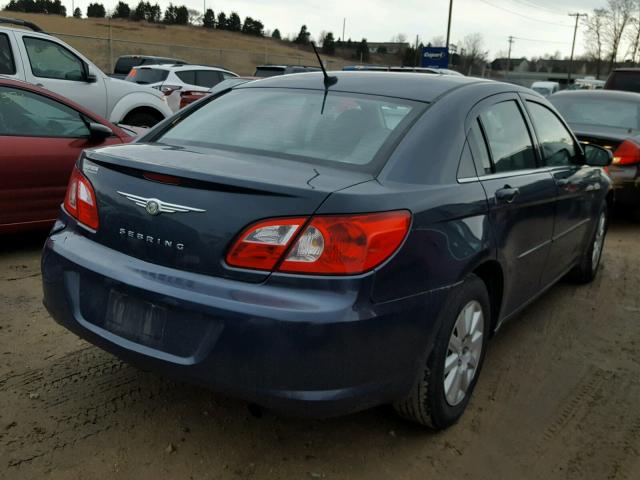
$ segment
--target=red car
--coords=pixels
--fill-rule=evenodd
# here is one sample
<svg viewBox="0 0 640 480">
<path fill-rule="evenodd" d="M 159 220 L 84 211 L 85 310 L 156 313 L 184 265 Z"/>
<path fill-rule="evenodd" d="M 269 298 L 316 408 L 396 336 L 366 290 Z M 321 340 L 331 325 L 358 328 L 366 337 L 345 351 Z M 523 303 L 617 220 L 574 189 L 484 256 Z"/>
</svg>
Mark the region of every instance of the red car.
<svg viewBox="0 0 640 480">
<path fill-rule="evenodd" d="M 81 151 L 87 148 L 128 142 L 135 138 L 122 129 L 71 101 L 44 89 L 23 82 L 0 78 L 0 234 L 49 227 L 58 215 L 59 206 L 63 202 L 68 180 L 73 167 Z"/>
</svg>

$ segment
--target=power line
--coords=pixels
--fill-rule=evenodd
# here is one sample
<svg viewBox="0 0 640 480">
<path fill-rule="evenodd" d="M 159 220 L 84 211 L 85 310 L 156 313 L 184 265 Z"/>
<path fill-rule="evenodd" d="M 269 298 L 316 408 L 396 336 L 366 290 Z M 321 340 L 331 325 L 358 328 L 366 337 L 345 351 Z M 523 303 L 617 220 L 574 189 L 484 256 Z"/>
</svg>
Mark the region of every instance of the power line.
<svg viewBox="0 0 640 480">
<path fill-rule="evenodd" d="M 540 5 L 534 3 L 528 0 L 512 0 L 530 8 L 533 8 L 540 9 L 555 15 L 565 15 L 565 12 L 563 11 L 553 9 Z"/>
<path fill-rule="evenodd" d="M 573 26 L 565 24 L 543 20 L 524 15 L 494 4 L 486 0 L 480 0 L 481 2 L 486 4 L 492 7 L 520 17 L 528 20 L 552 25 L 561 26 L 567 28 L 573 28 Z"/>
<path fill-rule="evenodd" d="M 523 41 L 528 41 L 540 43 L 560 44 L 564 45 L 568 45 L 571 43 L 569 42 L 563 42 L 557 41 L 543 40 L 526 38 L 520 37 L 515 37 L 515 36 L 512 38 Z"/>
</svg>

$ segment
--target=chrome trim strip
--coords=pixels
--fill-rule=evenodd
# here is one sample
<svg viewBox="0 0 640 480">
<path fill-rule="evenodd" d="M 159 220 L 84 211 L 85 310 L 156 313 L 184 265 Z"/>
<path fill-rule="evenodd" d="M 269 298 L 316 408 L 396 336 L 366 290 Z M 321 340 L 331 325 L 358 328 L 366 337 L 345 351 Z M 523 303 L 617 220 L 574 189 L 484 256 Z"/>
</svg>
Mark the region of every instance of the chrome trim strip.
<svg viewBox="0 0 640 480">
<path fill-rule="evenodd" d="M 534 247 L 520 254 L 520 255 L 516 258 L 521 259 L 530 254 L 548 245 L 552 242 L 552 239 L 549 239 L 541 244 Z"/>
<path fill-rule="evenodd" d="M 570 233 L 575 230 L 579 228 L 586 223 L 592 220 L 588 218 L 583 220 L 577 224 L 573 225 L 573 226 L 556 236 L 552 237 L 552 241 L 555 241 Z"/>
<path fill-rule="evenodd" d="M 145 209 L 150 202 L 155 202 L 158 206 L 158 212 L 163 213 L 174 213 L 181 212 L 179 213 L 192 212 L 205 212 L 206 210 L 197 208 L 164 202 L 156 198 L 147 198 L 131 194 L 125 192 L 117 191 L 117 193 L 123 196 L 138 206 L 139 206 Z"/>
</svg>

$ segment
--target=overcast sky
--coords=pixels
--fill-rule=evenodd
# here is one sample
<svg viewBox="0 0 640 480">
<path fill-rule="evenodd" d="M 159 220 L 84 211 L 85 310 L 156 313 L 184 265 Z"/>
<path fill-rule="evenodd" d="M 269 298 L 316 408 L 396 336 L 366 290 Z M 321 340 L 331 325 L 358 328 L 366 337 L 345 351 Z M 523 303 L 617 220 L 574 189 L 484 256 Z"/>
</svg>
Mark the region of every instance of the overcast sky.
<svg viewBox="0 0 640 480">
<path fill-rule="evenodd" d="M 413 43 L 417 34 L 425 44 L 432 38 L 446 35 L 449 0 L 222 0 L 206 0 L 206 6 L 213 9 L 215 13 L 236 11 L 243 20 L 246 15 L 262 20 L 268 30 L 279 28 L 283 35 L 296 35 L 302 24 L 306 24 L 314 39 L 322 30 L 333 31 L 336 38 L 341 37 L 343 17 L 347 19 L 345 37 L 353 40 L 365 38 L 370 41 L 388 41 L 399 32 L 405 34 Z M 454 0 L 451 40 L 454 44 L 468 34 L 477 32 L 483 35 L 486 47 L 492 57 L 507 50 L 507 36 L 512 35 L 518 37 L 512 49 L 512 57 L 526 56 L 530 57 L 560 51 L 564 57 L 570 55 L 574 19 L 568 16 L 569 12 L 589 12 L 594 8 L 604 6 L 607 0 Z M 174 0 L 174 4 L 185 4 L 191 8 L 203 10 L 203 0 Z M 583 50 L 583 40 L 579 29 L 575 52 L 579 55 Z M 86 14 L 86 7 L 92 0 L 74 0 Z M 107 0 L 103 3 L 109 9 L 114 7 L 118 0 Z M 158 0 L 163 12 L 170 0 Z M 72 0 L 63 0 L 70 12 Z M 128 0 L 132 8 L 139 0 Z"/>
</svg>

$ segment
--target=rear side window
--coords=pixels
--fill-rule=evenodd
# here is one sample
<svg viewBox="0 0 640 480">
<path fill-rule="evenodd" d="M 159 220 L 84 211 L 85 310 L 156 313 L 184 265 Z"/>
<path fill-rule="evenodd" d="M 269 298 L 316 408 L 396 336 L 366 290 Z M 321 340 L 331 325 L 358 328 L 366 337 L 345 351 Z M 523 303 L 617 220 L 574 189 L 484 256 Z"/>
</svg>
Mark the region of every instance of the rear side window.
<svg viewBox="0 0 640 480">
<path fill-rule="evenodd" d="M 607 83 L 606 88 L 612 90 L 618 90 L 636 92 L 640 92 L 640 72 L 613 72 Z"/>
<path fill-rule="evenodd" d="M 195 71 L 191 70 L 192 71 L 184 71 L 176 72 L 176 76 L 182 81 L 187 84 L 193 85 L 197 84 L 196 83 Z"/>
<path fill-rule="evenodd" d="M 492 156 L 494 167 L 496 173 L 536 168 L 536 160 L 530 135 L 520 109 L 515 101 L 507 101 L 490 106 L 480 116 Z"/>
<path fill-rule="evenodd" d="M 216 71 L 206 70 L 197 70 L 195 76 L 195 85 L 210 88 L 220 82 L 222 78 L 220 72 Z"/>
<path fill-rule="evenodd" d="M 158 69 L 146 67 L 139 67 L 131 70 L 129 74 L 126 78 L 126 80 L 140 84 L 151 84 L 155 83 L 162 82 L 168 77 L 168 71 L 163 69 Z"/>
<path fill-rule="evenodd" d="M 197 146 L 282 157 L 294 160 L 327 162 L 335 166 L 341 164 L 364 170 L 374 169 L 372 163 L 387 141 L 392 142 L 421 111 L 420 103 L 381 97 L 331 92 L 326 95 L 322 91 L 293 90 L 266 88 L 249 88 L 233 90 L 196 110 L 161 135 L 157 141 L 171 145 L 184 146 Z"/>
<path fill-rule="evenodd" d="M 547 166 L 566 166 L 576 164 L 577 162 L 575 145 L 572 136 L 555 114 L 545 107 L 537 103 L 531 102 L 527 102 L 527 107 L 529 111 L 537 137 L 543 152 L 544 161 Z"/>
<path fill-rule="evenodd" d="M 488 175 L 492 173 L 492 169 L 490 157 L 484 137 L 478 121 L 475 121 L 468 133 L 467 137 L 469 146 L 473 155 L 477 171 L 479 175 Z"/>
<path fill-rule="evenodd" d="M 7 35 L 0 32 L 0 74 L 12 75 L 16 73 L 15 63 L 14 61 L 12 49 Z"/>
<path fill-rule="evenodd" d="M 457 175 L 458 179 L 466 179 L 478 177 L 474 165 L 474 161 L 470 151 L 468 143 L 465 144 L 460 161 Z"/>
</svg>

